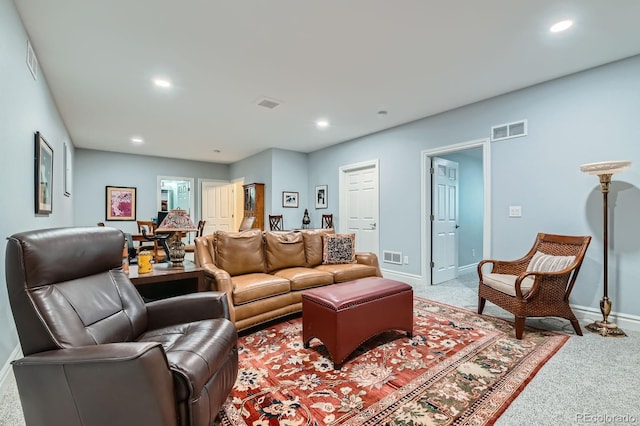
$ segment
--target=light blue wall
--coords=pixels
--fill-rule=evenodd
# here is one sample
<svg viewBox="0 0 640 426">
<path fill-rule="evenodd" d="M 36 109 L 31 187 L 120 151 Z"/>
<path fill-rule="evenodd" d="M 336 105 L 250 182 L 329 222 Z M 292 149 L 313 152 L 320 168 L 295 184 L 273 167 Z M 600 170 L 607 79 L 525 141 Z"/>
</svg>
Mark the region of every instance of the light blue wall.
<svg viewBox="0 0 640 426">
<path fill-rule="evenodd" d="M 482 259 L 483 237 L 484 198 L 482 158 L 482 151 L 480 147 L 464 151 L 439 156 L 448 160 L 457 162 L 459 166 L 459 194 L 458 243 L 458 263 L 460 267 L 477 263 Z"/>
<path fill-rule="evenodd" d="M 616 159 L 634 160 L 632 169 L 614 177 L 611 196 L 615 208 L 610 217 L 614 226 L 610 241 L 610 260 L 609 297 L 614 300 L 614 311 L 640 316 L 640 285 L 640 264 L 637 260 L 640 249 L 640 229 L 637 225 L 637 213 L 640 209 L 640 126 L 640 56 L 631 58 L 477 103 L 315 152 L 309 155 L 309 184 L 329 183 L 330 211 L 337 205 L 338 170 L 340 166 L 380 158 L 380 249 L 400 251 L 416 260 L 420 258 L 420 167 L 421 151 L 489 137 L 491 126 L 528 118 L 529 131 L 526 137 L 491 143 L 491 187 L 492 203 L 491 236 L 493 257 L 511 259 L 519 257 L 530 248 L 537 232 L 593 235 L 593 240 L 571 299 L 572 303 L 596 308 L 602 295 L 602 243 L 601 196 L 596 178 L 579 172 L 579 164 Z M 388 269 L 420 275 L 420 262 L 414 261 L 407 265 L 384 265 Z M 522 205 L 524 215 L 518 219 L 508 217 L 508 205 Z"/>
<path fill-rule="evenodd" d="M 18 232 L 40 228 L 68 226 L 73 223 L 72 198 L 63 196 L 63 143 L 70 138 L 46 83 L 45 76 L 41 69 L 38 80 L 34 81 L 26 64 L 27 35 L 12 1 L 0 0 L 0 143 L 2 147 L 0 158 L 0 173 L 3 190 L 0 229 L 2 240 L 0 247 L 0 274 L 3 284 L 0 289 L 0 368 L 5 364 L 18 342 L 4 282 L 5 272 L 5 238 Z M 34 202 L 34 134 L 39 130 L 54 150 L 52 214 L 45 216 L 36 216 Z"/>
<path fill-rule="evenodd" d="M 254 183 L 265 183 L 264 205 L 265 225 L 268 227 L 268 215 L 272 210 L 272 176 L 273 172 L 272 167 L 272 150 L 266 150 L 230 165 L 230 179 L 234 181 L 242 179 L 245 184 Z"/>
<path fill-rule="evenodd" d="M 271 214 L 283 214 L 284 229 L 290 229 L 301 228 L 302 224 L 302 219 L 305 208 L 309 208 L 310 198 L 308 188 L 308 172 L 307 155 L 302 153 L 286 150 L 274 149 L 272 152 L 272 162 L 274 173 L 272 181 L 272 187 Z M 286 208 L 282 207 L 282 191 L 299 192 L 299 208 Z M 319 225 L 319 220 L 315 225 Z"/>
<path fill-rule="evenodd" d="M 229 180 L 229 165 L 183 160 L 82 149 L 76 149 L 74 192 L 76 218 L 75 225 L 82 226 L 93 226 L 99 221 L 127 232 L 137 232 L 136 221 L 105 221 L 106 203 L 106 186 L 136 187 L 137 199 L 137 220 L 150 220 L 156 216 L 159 209 L 157 202 L 158 198 L 157 180 L 158 176 L 169 176 L 193 178 L 195 186 L 192 190 L 194 198 L 195 215 L 191 218 L 195 221 L 199 220 L 199 179 Z"/>
</svg>

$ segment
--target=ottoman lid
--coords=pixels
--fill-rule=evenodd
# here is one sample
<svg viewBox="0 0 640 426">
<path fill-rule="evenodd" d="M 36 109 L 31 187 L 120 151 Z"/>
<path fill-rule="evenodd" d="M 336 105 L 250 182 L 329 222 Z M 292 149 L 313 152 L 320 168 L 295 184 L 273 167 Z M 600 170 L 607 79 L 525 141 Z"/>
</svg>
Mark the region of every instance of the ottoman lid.
<svg viewBox="0 0 640 426">
<path fill-rule="evenodd" d="M 370 277 L 342 283 L 325 286 L 305 291 L 302 296 L 303 298 L 337 310 L 379 299 L 407 291 L 412 291 L 412 287 L 408 284 L 393 280 L 377 277 Z"/>
</svg>

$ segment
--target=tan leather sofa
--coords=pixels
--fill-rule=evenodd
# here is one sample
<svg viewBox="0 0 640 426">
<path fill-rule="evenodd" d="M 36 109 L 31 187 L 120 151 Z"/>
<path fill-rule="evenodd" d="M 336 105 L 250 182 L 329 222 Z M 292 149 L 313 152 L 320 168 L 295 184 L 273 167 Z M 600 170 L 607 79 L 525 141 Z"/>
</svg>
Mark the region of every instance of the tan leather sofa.
<svg viewBox="0 0 640 426">
<path fill-rule="evenodd" d="M 204 268 L 211 290 L 223 291 L 227 294 L 231 319 L 239 331 L 258 324 L 302 310 L 302 292 L 307 289 L 372 276 L 382 277 L 375 253 L 356 253 L 354 263 L 323 264 L 323 235 L 336 234 L 333 229 L 304 230 L 293 232 L 265 232 L 255 229 L 242 232 L 230 232 L 218 231 L 213 234 L 196 238 L 195 259 L 197 264 Z"/>
</svg>

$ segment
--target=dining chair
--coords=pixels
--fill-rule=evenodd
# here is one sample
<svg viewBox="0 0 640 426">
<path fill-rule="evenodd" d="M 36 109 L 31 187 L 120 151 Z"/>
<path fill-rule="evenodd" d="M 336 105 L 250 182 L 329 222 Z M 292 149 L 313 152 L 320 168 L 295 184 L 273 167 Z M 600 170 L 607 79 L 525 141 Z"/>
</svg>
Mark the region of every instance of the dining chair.
<svg viewBox="0 0 640 426">
<path fill-rule="evenodd" d="M 323 214 L 322 216 L 321 227 L 324 228 L 333 228 L 333 214 Z"/>
<path fill-rule="evenodd" d="M 282 231 L 283 229 L 283 216 L 281 215 L 269 215 L 269 219 L 270 229 L 272 231 Z"/>
<path fill-rule="evenodd" d="M 164 259 L 166 255 L 163 248 L 160 245 L 156 239 L 152 241 L 139 241 L 139 244 L 137 248 L 138 252 L 145 250 L 152 251 L 155 263 L 159 263 Z M 143 233 L 143 230 L 146 235 L 153 236 L 157 227 L 156 222 L 152 221 L 137 221 L 138 231 L 139 233 Z"/>
</svg>

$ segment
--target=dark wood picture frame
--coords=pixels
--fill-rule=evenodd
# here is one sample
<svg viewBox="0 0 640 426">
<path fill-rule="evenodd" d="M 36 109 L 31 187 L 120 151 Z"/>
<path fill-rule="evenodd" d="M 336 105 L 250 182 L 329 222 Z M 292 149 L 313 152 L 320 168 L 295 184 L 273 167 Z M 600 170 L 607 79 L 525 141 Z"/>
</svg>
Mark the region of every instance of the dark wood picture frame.
<svg viewBox="0 0 640 426">
<path fill-rule="evenodd" d="M 282 194 L 282 207 L 287 208 L 298 208 L 299 204 L 299 192 L 283 191 Z"/>
<path fill-rule="evenodd" d="M 40 132 L 35 132 L 35 172 L 34 179 L 35 187 L 34 191 L 35 195 L 35 213 L 41 215 L 47 215 L 52 213 L 53 183 L 53 149 L 47 142 Z"/>
<path fill-rule="evenodd" d="M 106 186 L 106 205 L 105 220 L 110 221 L 136 221 L 136 187 L 126 187 Z"/>
</svg>

